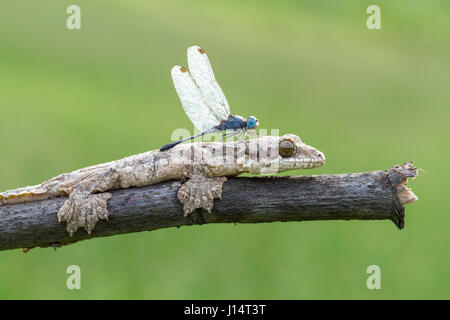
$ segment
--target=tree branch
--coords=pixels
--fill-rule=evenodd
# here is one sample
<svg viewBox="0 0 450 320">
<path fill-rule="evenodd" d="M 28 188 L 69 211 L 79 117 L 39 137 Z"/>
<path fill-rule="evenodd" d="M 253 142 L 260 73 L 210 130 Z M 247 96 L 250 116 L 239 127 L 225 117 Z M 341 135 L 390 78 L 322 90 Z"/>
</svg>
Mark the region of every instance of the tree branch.
<svg viewBox="0 0 450 320">
<path fill-rule="evenodd" d="M 386 170 L 351 174 L 280 177 L 229 178 L 223 188 L 222 200 L 216 200 L 212 214 L 196 211 L 188 217 L 183 216 L 182 206 L 177 198 L 177 193 L 180 183 L 172 181 L 146 187 L 115 190 L 111 192 L 113 196 L 108 205 L 110 216 L 108 221 L 99 221 L 91 235 L 80 229 L 71 239 L 65 229 L 65 224 L 57 224 L 57 212 L 67 198 L 63 197 L 13 205 L 0 206 L 0 250 L 52 246 L 56 247 L 85 239 L 148 230 L 197 224 L 216 223 L 256 223 L 282 221 L 328 220 L 372 220 L 391 219 L 400 230 L 404 227 L 404 205 L 418 200 L 411 190 L 405 186 L 408 178 L 416 178 L 417 170 L 410 162 L 400 166 L 396 166 Z"/>
</svg>

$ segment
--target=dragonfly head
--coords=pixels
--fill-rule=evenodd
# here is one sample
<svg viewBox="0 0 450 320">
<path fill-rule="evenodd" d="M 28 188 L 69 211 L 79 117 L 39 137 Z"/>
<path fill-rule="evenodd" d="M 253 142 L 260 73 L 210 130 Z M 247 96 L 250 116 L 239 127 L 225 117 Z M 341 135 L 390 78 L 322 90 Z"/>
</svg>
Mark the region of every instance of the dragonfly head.
<svg viewBox="0 0 450 320">
<path fill-rule="evenodd" d="M 258 127 L 259 125 L 259 123 L 255 116 L 251 116 L 247 119 L 246 124 L 247 129 L 254 129 Z"/>
</svg>

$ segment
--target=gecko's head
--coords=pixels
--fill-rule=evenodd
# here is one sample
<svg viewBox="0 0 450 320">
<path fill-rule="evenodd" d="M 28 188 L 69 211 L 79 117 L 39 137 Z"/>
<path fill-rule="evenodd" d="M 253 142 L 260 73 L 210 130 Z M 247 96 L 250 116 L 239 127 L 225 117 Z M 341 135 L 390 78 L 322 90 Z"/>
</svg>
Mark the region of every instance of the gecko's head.
<svg viewBox="0 0 450 320">
<path fill-rule="evenodd" d="M 256 129 L 259 125 L 259 123 L 256 117 L 252 116 L 248 117 L 248 118 L 246 122 L 246 125 L 247 129 Z"/>
<path fill-rule="evenodd" d="M 248 140 L 248 152 L 249 156 L 244 171 L 257 174 L 264 173 L 275 173 L 289 170 L 313 168 L 322 166 L 325 162 L 325 157 L 323 153 L 312 147 L 303 143 L 298 136 L 291 134 L 287 134 L 282 136 L 265 136 Z"/>
<path fill-rule="evenodd" d="M 304 144 L 298 136 L 292 134 L 289 134 L 279 137 L 278 148 L 278 156 L 280 164 L 280 171 L 299 169 L 314 168 L 322 166 L 325 162 L 325 157 L 323 153 L 311 146 Z"/>
</svg>

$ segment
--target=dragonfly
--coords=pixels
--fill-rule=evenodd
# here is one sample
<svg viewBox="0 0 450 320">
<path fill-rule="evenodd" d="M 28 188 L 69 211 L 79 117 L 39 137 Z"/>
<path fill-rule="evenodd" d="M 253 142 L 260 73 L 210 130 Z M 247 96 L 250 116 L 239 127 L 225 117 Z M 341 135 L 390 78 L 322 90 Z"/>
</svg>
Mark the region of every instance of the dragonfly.
<svg viewBox="0 0 450 320">
<path fill-rule="evenodd" d="M 255 116 L 250 116 L 246 119 L 240 116 L 231 114 L 229 105 L 225 96 L 221 88 L 215 78 L 211 65 L 205 50 L 197 46 L 190 46 L 187 51 L 187 55 L 189 71 L 185 68 L 179 65 L 175 66 L 171 69 L 171 74 L 175 88 L 183 108 L 185 112 L 193 124 L 201 133 L 167 144 L 160 148 L 160 151 L 168 150 L 183 142 L 212 133 L 219 133 L 223 132 L 223 138 L 237 135 L 239 139 L 247 132 L 254 135 L 254 130 L 258 127 L 259 123 Z"/>
</svg>

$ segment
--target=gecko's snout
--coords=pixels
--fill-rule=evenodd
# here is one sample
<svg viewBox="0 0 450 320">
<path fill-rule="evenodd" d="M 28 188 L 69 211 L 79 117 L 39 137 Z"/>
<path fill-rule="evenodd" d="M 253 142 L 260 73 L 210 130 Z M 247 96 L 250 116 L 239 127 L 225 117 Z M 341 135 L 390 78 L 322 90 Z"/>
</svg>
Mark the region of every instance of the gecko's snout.
<svg viewBox="0 0 450 320">
<path fill-rule="evenodd" d="M 324 163 L 326 159 L 324 153 L 323 153 L 319 151 L 317 151 L 318 155 L 317 153 L 317 158 L 320 159 L 324 160 L 323 161 Z"/>
<path fill-rule="evenodd" d="M 312 150 L 313 148 L 313 152 L 311 152 L 310 159 L 311 162 L 313 167 L 319 167 L 325 164 L 326 159 L 324 153 L 314 148 L 310 147 Z"/>
</svg>

